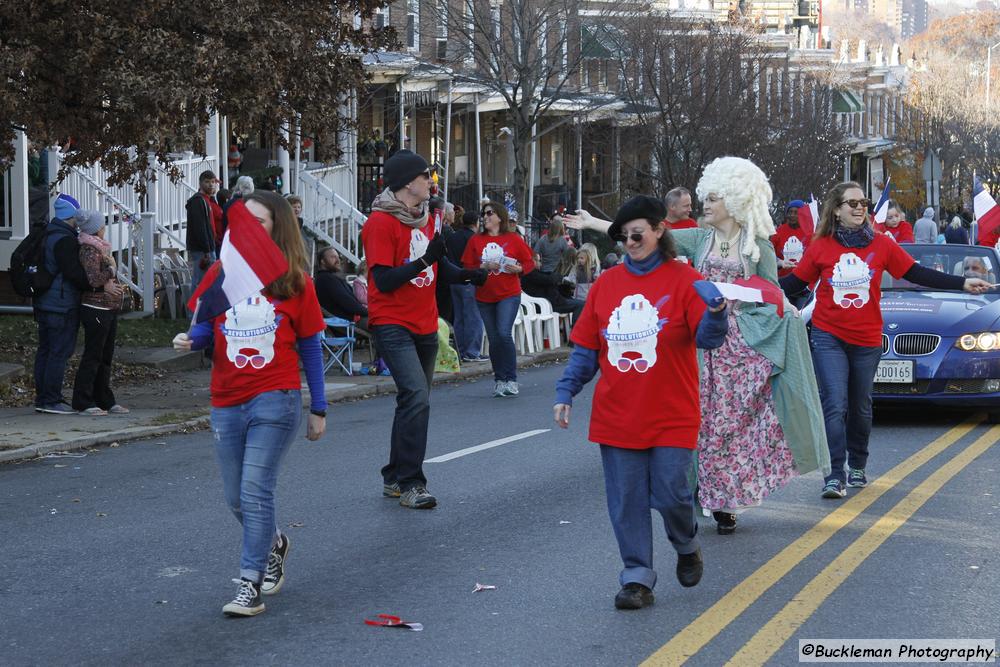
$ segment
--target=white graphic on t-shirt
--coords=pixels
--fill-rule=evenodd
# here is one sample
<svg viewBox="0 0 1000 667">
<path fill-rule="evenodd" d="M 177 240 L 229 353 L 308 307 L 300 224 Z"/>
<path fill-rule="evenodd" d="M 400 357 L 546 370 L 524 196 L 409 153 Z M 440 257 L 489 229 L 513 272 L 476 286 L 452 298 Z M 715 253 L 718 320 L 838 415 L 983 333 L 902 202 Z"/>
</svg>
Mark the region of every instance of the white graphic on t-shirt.
<svg viewBox="0 0 1000 667">
<path fill-rule="evenodd" d="M 640 373 L 648 371 L 657 361 L 656 347 L 658 334 L 668 319 L 659 317 L 658 307 L 670 297 L 663 297 L 655 307 L 643 294 L 626 295 L 612 313 L 607 328 L 602 332 L 608 344 L 608 359 L 612 366 L 621 372 L 627 372 L 633 368 Z"/>
<path fill-rule="evenodd" d="M 226 319 L 221 331 L 226 339 L 227 357 L 238 368 L 243 368 L 248 364 L 258 370 L 273 360 L 275 335 L 280 317 L 276 319 L 274 307 L 267 298 L 259 294 L 235 305 L 226 312 Z"/>
<path fill-rule="evenodd" d="M 868 264 L 854 253 L 843 253 L 839 259 L 833 270 L 833 276 L 828 280 L 833 289 L 833 302 L 843 308 L 862 308 L 870 299 L 870 282 L 874 272 L 870 269 Z"/>
<path fill-rule="evenodd" d="M 415 228 L 411 230 L 409 261 L 414 261 L 422 257 L 426 252 L 430 240 L 424 234 L 421 230 Z M 432 286 L 434 279 L 433 264 L 409 281 L 417 287 Z"/>
<path fill-rule="evenodd" d="M 481 255 L 481 264 L 492 263 L 498 264 L 498 268 L 490 271 L 490 275 L 500 275 L 502 267 L 508 262 L 503 249 L 497 242 L 488 242 L 484 248 Z"/>
<path fill-rule="evenodd" d="M 791 236 L 786 241 L 782 250 L 782 254 L 785 260 L 798 261 L 802 258 L 804 251 L 804 247 L 801 241 L 796 236 Z"/>
</svg>

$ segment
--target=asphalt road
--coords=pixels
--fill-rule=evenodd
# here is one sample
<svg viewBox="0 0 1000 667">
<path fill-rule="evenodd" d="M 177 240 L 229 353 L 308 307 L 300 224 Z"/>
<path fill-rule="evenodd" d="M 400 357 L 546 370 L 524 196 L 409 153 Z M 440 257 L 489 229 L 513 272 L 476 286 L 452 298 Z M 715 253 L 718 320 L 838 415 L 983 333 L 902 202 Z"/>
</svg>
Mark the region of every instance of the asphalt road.
<svg viewBox="0 0 1000 667">
<path fill-rule="evenodd" d="M 687 655 L 691 665 L 797 664 L 799 638 L 999 638 L 1000 494 L 995 483 L 1000 469 L 1000 427 L 994 430 L 950 413 L 879 416 L 874 430 L 869 475 L 881 481 L 841 502 L 820 500 L 818 473 L 797 479 L 762 506 L 742 516 L 735 536 L 718 537 L 710 520 L 702 529 L 706 576 L 698 587 L 683 590 L 673 577 L 675 557 L 659 527 L 655 533 L 660 579 L 655 607 L 632 613 L 613 609 L 620 560 L 606 513 L 599 453 L 586 439 L 590 391 L 579 397 L 568 432 L 553 426 L 550 406 L 560 365 L 522 371 L 520 397 L 493 400 L 487 380 L 434 388 L 429 458 L 535 430 L 547 431 L 426 466 L 430 489 L 441 501 L 434 511 L 412 511 L 382 497 L 378 470 L 386 458 L 393 397 L 336 405 L 330 412 L 328 435 L 318 444 L 300 440 L 287 457 L 278 489 L 279 520 L 292 539 L 285 588 L 256 619 L 228 619 L 219 610 L 234 594 L 240 530 L 224 505 L 208 431 L 100 449 L 82 458 L 57 458 L 0 468 L 0 663 L 6 664 L 597 665 L 676 664 Z M 425 625 L 422 632 L 365 626 L 364 618 L 387 612 Z M 473 593 L 476 583 L 495 585 L 497 590 Z"/>
</svg>

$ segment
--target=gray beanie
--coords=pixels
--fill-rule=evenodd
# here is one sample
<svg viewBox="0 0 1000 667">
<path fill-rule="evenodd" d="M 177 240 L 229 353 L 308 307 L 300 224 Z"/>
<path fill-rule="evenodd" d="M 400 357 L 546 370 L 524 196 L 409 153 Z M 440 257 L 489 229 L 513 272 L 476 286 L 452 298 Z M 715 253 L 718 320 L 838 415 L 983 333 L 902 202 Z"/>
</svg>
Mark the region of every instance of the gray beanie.
<svg viewBox="0 0 1000 667">
<path fill-rule="evenodd" d="M 74 216 L 79 231 L 91 235 L 96 235 L 105 225 L 105 216 L 97 210 L 79 209 Z"/>
<path fill-rule="evenodd" d="M 932 219 L 934 219 L 935 213 L 935 209 L 932 207 L 927 207 L 924 211 L 922 217 Z"/>
</svg>

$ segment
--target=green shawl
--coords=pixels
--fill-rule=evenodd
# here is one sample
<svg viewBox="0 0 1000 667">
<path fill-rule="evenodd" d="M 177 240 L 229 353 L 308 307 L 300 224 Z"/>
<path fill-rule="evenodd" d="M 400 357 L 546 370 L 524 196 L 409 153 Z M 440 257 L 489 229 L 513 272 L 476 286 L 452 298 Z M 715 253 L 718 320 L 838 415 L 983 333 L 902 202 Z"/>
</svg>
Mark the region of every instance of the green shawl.
<svg viewBox="0 0 1000 667">
<path fill-rule="evenodd" d="M 740 303 L 736 316 L 737 325 L 747 344 L 772 363 L 771 385 L 776 413 L 793 456 L 797 472 L 803 474 L 820 468 L 826 476 L 831 470 L 823 417 L 805 324 L 788 310 L 783 317 L 778 317 L 776 306 L 769 304 Z M 671 232 L 677 246 L 678 254 L 690 258 L 697 269 L 711 250 L 713 232 L 702 229 L 685 229 Z M 745 276 L 757 275 L 777 285 L 777 265 L 773 247 L 768 240 L 756 239 L 760 257 L 756 263 L 741 254 Z"/>
</svg>

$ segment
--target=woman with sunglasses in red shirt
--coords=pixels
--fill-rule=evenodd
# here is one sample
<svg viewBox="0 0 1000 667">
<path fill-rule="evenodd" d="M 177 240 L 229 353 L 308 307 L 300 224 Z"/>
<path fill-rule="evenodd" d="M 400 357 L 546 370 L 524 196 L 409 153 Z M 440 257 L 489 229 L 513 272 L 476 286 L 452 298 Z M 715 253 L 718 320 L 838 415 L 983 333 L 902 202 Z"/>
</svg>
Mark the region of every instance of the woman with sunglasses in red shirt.
<svg viewBox="0 0 1000 667">
<path fill-rule="evenodd" d="M 990 288 L 990 283 L 980 279 L 955 276 L 921 266 L 891 238 L 875 232 L 869 219 L 869 202 L 859 184 L 845 181 L 831 189 L 825 198 L 815 237 L 791 275 L 781 279 L 781 286 L 789 296 L 794 296 L 818 281 L 810 340 L 815 371 L 821 399 L 832 470 L 826 478 L 822 493 L 823 498 L 838 499 L 846 496 L 846 486 L 863 487 L 867 485 L 866 467 L 872 418 L 871 392 L 881 354 L 882 318 L 880 307 L 880 284 L 883 271 L 925 287 L 981 293 Z"/>
</svg>

